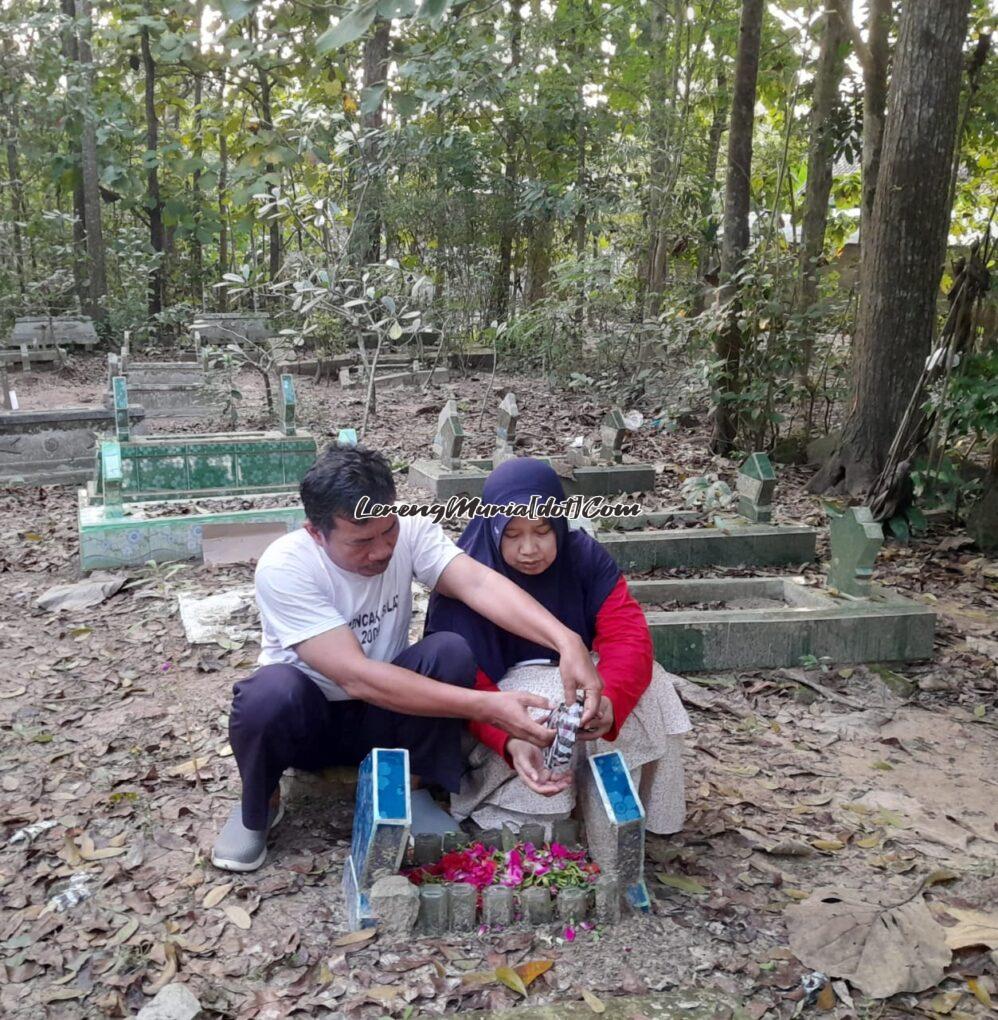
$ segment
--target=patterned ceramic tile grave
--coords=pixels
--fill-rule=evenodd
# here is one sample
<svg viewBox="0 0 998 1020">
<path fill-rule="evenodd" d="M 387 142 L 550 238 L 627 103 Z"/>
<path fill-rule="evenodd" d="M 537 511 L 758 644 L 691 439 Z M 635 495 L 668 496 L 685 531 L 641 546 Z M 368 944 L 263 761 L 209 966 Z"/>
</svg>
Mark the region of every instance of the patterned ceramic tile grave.
<svg viewBox="0 0 998 1020">
<path fill-rule="evenodd" d="M 288 531 L 300 527 L 304 520 L 304 512 L 300 506 L 207 513 L 182 516 L 178 500 L 178 517 L 144 517 L 146 503 L 125 501 L 120 517 L 113 517 L 105 505 L 91 505 L 87 490 L 80 489 L 78 511 L 81 569 L 85 571 L 143 565 L 151 561 L 161 563 L 201 558 L 204 527 L 208 525 L 283 524 Z M 242 494 L 245 503 L 252 504 L 259 494 Z M 215 496 L 198 500 L 209 507 Z"/>
<path fill-rule="evenodd" d="M 290 375 L 282 378 L 282 428 L 291 432 L 226 433 L 195 437 L 163 436 L 128 439 L 128 390 L 123 376 L 113 379 L 114 406 L 122 467 L 121 495 L 125 502 L 153 498 L 180 499 L 203 493 L 233 494 L 294 489 L 317 457 L 316 439 L 307 434 L 296 434 L 294 388 Z M 97 477 L 100 497 L 104 496 L 100 453 L 98 453 Z"/>
<path fill-rule="evenodd" d="M 411 826 L 411 808 L 409 792 L 409 758 L 407 750 L 374 748 L 365 758 L 359 768 L 351 848 L 343 873 L 343 890 L 347 905 L 350 930 L 371 926 L 377 922 L 371 913 L 368 898 L 374 880 L 379 871 L 396 872 L 401 865 Z"/>
</svg>

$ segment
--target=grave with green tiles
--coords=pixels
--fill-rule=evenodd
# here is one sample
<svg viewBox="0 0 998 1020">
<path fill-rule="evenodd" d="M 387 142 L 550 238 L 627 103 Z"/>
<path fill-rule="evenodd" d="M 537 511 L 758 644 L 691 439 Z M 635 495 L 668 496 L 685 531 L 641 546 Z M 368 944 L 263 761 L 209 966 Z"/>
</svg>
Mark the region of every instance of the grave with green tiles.
<svg viewBox="0 0 998 1020">
<path fill-rule="evenodd" d="M 94 481 L 79 492 L 79 520 L 82 568 L 86 570 L 200 557 L 203 531 L 206 525 L 225 524 L 236 528 L 242 524 L 279 523 L 290 529 L 303 523 L 303 513 L 295 490 L 317 455 L 316 439 L 296 426 L 293 379 L 288 375 L 281 377 L 279 429 L 273 431 L 194 435 L 132 436 L 128 419 L 129 399 L 127 383 L 121 376 L 113 379 L 115 437 L 99 444 Z"/>
<path fill-rule="evenodd" d="M 865 507 L 846 510 L 830 529 L 831 561 L 827 586 L 819 587 L 800 577 L 741 577 L 631 581 L 631 592 L 645 607 L 658 661 L 673 672 L 797 666 L 812 659 L 844 663 L 915 660 L 932 658 L 936 614 L 928 607 L 870 581 L 874 557 L 884 538 Z"/>
<path fill-rule="evenodd" d="M 678 510 L 639 515 L 634 518 L 616 518 L 602 522 L 598 538 L 624 571 L 641 572 L 657 568 L 722 566 L 775 566 L 798 565 L 813 561 L 816 555 L 817 530 L 808 526 L 771 524 L 776 477 L 768 457 L 763 453 L 753 453 L 740 468 L 737 483 L 739 498 L 736 514 L 714 516 L 712 527 L 688 527 L 692 523 L 704 517 L 702 511 Z"/>
</svg>

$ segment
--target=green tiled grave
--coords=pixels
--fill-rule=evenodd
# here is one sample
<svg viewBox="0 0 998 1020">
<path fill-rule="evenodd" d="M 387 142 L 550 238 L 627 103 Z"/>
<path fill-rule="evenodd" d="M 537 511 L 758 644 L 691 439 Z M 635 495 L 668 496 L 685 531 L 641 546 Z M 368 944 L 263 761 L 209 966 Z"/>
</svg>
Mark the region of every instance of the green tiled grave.
<svg viewBox="0 0 998 1020">
<path fill-rule="evenodd" d="M 121 376 L 112 380 L 117 438 L 102 442 L 98 448 L 95 481 L 79 494 L 79 522 L 82 570 L 200 557 L 203 527 L 210 524 L 249 524 L 281 522 L 289 528 L 298 526 L 304 518 L 295 490 L 318 454 L 315 438 L 295 428 L 295 397 L 292 377 L 284 375 L 281 387 L 280 431 L 129 438 L 127 384 Z M 235 496 L 251 503 L 283 492 L 288 495 L 288 506 L 233 509 L 221 501 L 217 512 L 203 510 L 205 503 Z M 177 505 L 177 514 L 162 514 L 162 504 Z M 196 499 L 200 505 L 193 513 L 185 504 Z"/>
</svg>

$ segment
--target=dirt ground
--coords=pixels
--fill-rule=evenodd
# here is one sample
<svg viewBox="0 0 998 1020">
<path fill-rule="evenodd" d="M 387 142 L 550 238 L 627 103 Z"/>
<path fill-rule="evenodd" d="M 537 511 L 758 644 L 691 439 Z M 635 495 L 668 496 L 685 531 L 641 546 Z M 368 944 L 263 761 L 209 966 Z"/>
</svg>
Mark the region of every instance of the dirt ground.
<svg viewBox="0 0 998 1020">
<path fill-rule="evenodd" d="M 881 552 L 878 578 L 939 612 L 935 659 L 901 666 L 821 666 L 693 677 L 681 690 L 695 723 L 686 745 L 688 821 L 681 835 L 647 840 L 647 867 L 654 911 L 608 929 L 523 931 L 403 943 L 347 941 L 339 884 L 350 828 L 349 803 L 287 818 L 275 832 L 266 866 L 245 877 L 218 872 L 207 862 L 211 843 L 237 791 L 237 775 L 226 737 L 231 683 L 252 671 L 258 649 L 252 639 L 189 647 L 177 612 L 179 592 L 209 594 L 252 583 L 250 566 L 145 568 L 132 572 L 129 585 L 96 608 L 52 614 L 34 605 L 47 588 L 79 579 L 74 492 L 69 487 L 0 491 L 0 978 L 0 1016 L 15 1018 L 128 1017 L 173 979 L 188 984 L 208 1017 L 414 1016 L 542 1004 L 640 1018 L 657 992 L 714 989 L 729 1003 L 712 1014 L 759 1019 L 819 1011 L 831 1016 L 984 1016 L 998 1000 L 998 564 L 978 554 L 964 535 L 938 522 L 929 536 Z M 400 467 L 428 451 L 438 411 L 451 389 L 461 402 L 469 457 L 489 454 L 497 389 L 478 422 L 489 379 L 482 374 L 422 393 L 401 388 L 382 394 L 367 437 Z M 870 919 L 850 914 L 866 969 L 887 978 L 906 968 L 933 975 L 911 983 L 925 990 L 874 999 L 842 980 L 809 1001 L 801 982 L 815 968 L 790 950 L 812 939 L 825 906 L 808 897 L 819 888 L 835 890 L 830 900 L 873 907 Z M 520 410 L 518 453 L 547 454 L 597 426 L 606 406 L 586 394 L 550 394 L 540 378 L 500 376 L 495 382 L 515 391 Z M 626 454 L 656 465 L 659 485 L 648 509 L 678 505 L 681 480 L 710 471 L 732 481 L 736 464 L 706 454 L 705 428 L 654 428 L 655 408 L 642 407 L 647 423 L 625 443 Z M 60 375 L 38 373 L 17 387 L 22 408 L 99 402 L 104 367 L 97 356 L 78 360 Z M 299 378 L 302 415 L 320 440 L 360 421 L 363 395 Z M 822 504 L 802 491 L 810 469 L 780 466 L 776 520 L 823 525 Z M 496 978 L 495 969 L 553 960 L 522 995 Z M 931 964 L 919 939 L 938 921 L 958 948 Z M 243 426 L 264 426 L 258 386 L 243 378 Z M 212 421 L 155 422 L 155 430 L 208 431 Z M 906 903 L 920 918 L 901 923 L 891 908 Z"/>
</svg>

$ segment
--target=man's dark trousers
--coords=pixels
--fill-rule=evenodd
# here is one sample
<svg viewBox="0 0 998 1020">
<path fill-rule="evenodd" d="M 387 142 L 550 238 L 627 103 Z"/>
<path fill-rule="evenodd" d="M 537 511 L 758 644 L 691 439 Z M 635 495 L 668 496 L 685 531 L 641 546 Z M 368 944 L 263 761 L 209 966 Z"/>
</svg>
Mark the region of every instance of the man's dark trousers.
<svg viewBox="0 0 998 1020">
<path fill-rule="evenodd" d="M 465 720 L 405 715 L 358 700 L 330 701 L 304 672 L 286 663 L 263 666 L 254 675 L 235 684 L 229 730 L 231 744 L 242 781 L 242 816 L 245 827 L 257 831 L 267 828 L 268 802 L 287 768 L 317 771 L 329 766 L 357 766 L 373 747 L 408 748 L 411 771 L 426 783 L 435 783 L 454 793 L 459 789 L 462 770 L 461 736 Z M 472 689 L 477 669 L 466 639 L 455 633 L 442 632 L 430 635 L 397 655 L 392 664 L 448 684 Z"/>
</svg>

